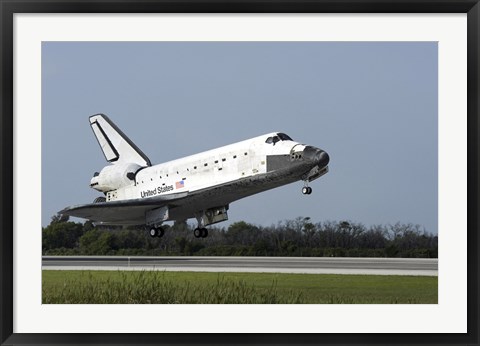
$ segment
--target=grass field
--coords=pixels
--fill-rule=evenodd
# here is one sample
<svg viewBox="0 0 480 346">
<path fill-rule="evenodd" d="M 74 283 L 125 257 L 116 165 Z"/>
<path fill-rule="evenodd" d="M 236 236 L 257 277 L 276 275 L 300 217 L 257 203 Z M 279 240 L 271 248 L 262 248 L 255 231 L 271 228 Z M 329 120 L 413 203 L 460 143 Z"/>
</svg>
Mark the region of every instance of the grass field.
<svg viewBox="0 0 480 346">
<path fill-rule="evenodd" d="M 438 277 L 354 275 L 231 273 L 168 272 L 154 271 L 64 271 L 44 270 L 42 280 L 42 303 L 47 304 L 167 304 L 175 303 L 180 304 L 300 304 L 305 303 L 314 304 L 436 304 L 438 300 Z"/>
</svg>

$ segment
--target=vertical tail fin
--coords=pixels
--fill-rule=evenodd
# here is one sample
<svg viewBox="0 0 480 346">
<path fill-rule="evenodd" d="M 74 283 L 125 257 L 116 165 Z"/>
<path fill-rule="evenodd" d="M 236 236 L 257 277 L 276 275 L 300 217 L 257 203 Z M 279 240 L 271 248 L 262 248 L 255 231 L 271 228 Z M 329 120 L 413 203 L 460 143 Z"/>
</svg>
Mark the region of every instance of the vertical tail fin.
<svg viewBox="0 0 480 346">
<path fill-rule="evenodd" d="M 96 114 L 89 117 L 91 127 L 104 154 L 107 161 L 113 164 L 135 163 L 141 166 L 151 166 L 151 163 L 149 159 L 124 133 L 104 114 Z"/>
</svg>

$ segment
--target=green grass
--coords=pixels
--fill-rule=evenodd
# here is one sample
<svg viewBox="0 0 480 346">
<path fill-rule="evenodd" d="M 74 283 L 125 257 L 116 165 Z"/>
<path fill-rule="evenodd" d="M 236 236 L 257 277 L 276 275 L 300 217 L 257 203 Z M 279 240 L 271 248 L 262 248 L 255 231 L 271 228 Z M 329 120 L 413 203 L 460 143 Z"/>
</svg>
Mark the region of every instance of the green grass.
<svg viewBox="0 0 480 346">
<path fill-rule="evenodd" d="M 64 271 L 44 270 L 42 280 L 42 303 L 47 304 L 167 304 L 175 303 L 184 304 L 299 304 L 303 303 L 317 304 L 436 304 L 438 300 L 438 277 L 355 275 L 297 274 L 229 273 L 172 272 L 152 271 Z"/>
</svg>

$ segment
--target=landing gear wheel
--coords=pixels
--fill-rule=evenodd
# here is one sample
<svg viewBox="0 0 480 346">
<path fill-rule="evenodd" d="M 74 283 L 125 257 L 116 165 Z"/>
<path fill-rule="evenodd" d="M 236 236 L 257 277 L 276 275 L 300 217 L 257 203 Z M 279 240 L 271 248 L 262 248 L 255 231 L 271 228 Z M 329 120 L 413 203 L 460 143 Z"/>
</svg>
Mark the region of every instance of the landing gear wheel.
<svg viewBox="0 0 480 346">
<path fill-rule="evenodd" d="M 194 231 L 194 235 L 196 238 L 200 238 L 202 235 L 203 234 L 202 229 L 198 228 L 197 227 Z"/>
<path fill-rule="evenodd" d="M 163 237 L 165 233 L 164 229 L 160 227 L 160 228 L 157 229 L 158 233 L 158 235 L 156 235 L 160 238 Z"/>
<path fill-rule="evenodd" d="M 194 231 L 194 236 L 197 238 L 206 238 L 208 235 L 208 230 L 205 228 L 196 228 Z"/>
<path fill-rule="evenodd" d="M 163 237 L 164 233 L 165 233 L 164 229 L 160 227 L 156 228 L 157 227 L 153 227 L 149 229 L 149 234 L 152 238 L 159 237 Z"/>
<path fill-rule="evenodd" d="M 151 228 L 149 232 L 149 233 L 152 238 L 157 237 L 158 233 L 157 229 L 155 228 Z"/>
<path fill-rule="evenodd" d="M 305 195 L 310 195 L 312 192 L 312 188 L 307 186 L 304 186 L 302 189 L 302 193 Z"/>
</svg>

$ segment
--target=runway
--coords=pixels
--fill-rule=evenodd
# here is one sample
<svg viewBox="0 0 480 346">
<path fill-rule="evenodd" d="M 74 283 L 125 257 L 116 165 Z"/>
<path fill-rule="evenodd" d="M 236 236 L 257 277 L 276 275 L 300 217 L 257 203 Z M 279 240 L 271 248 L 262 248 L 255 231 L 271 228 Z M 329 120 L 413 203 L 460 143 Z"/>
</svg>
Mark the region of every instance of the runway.
<svg viewBox="0 0 480 346">
<path fill-rule="evenodd" d="M 438 259 L 374 258 L 344 258 L 322 257 L 205 257 L 201 256 L 193 257 L 172 257 L 116 256 L 42 256 L 42 270 L 149 270 L 172 271 L 221 272 L 246 272 L 279 273 L 328 274 L 386 275 L 438 276 Z"/>
</svg>

